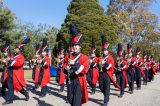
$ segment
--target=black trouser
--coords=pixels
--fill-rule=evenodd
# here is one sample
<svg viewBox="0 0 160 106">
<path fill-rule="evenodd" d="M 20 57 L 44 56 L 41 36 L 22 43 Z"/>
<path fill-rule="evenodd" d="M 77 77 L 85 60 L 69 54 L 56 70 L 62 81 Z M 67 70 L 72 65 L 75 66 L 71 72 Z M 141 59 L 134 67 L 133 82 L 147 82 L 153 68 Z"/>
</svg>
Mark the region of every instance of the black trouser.
<svg viewBox="0 0 160 106">
<path fill-rule="evenodd" d="M 44 69 L 41 67 L 38 80 L 38 84 L 39 86 L 42 82 L 43 77 L 44 73 Z M 41 95 L 45 96 L 48 90 L 48 89 L 47 85 L 46 85 L 42 87 L 41 90 Z"/>
<path fill-rule="evenodd" d="M 136 74 L 136 80 L 137 88 L 141 88 L 141 72 L 139 67 L 137 67 L 135 68 Z"/>
<path fill-rule="evenodd" d="M 154 77 L 154 73 L 152 67 L 149 71 L 148 76 L 148 81 L 151 82 L 152 81 Z"/>
<path fill-rule="evenodd" d="M 56 77 L 56 82 L 59 83 L 60 79 L 60 69 L 58 68 L 56 72 L 57 72 Z"/>
<path fill-rule="evenodd" d="M 35 80 L 35 70 L 36 72 L 35 68 L 36 70 L 36 65 L 34 65 L 32 72 L 32 79 Z"/>
<path fill-rule="evenodd" d="M 148 70 L 145 69 L 144 72 L 146 78 L 145 79 L 143 78 L 144 83 L 147 84 L 148 80 Z"/>
<path fill-rule="evenodd" d="M 92 78 L 93 74 L 92 76 L 92 70 L 90 69 L 87 74 L 87 81 L 88 83 L 91 88 L 92 92 L 95 92 L 96 88 L 96 84 L 93 84 L 92 82 Z"/>
<path fill-rule="evenodd" d="M 38 82 L 36 83 L 35 84 L 34 88 L 37 89 L 38 89 L 38 88 L 40 84 Z"/>
<path fill-rule="evenodd" d="M 64 82 L 63 84 L 60 84 L 60 90 L 62 90 L 63 91 L 65 86 Z"/>
<path fill-rule="evenodd" d="M 5 95 L 6 87 L 7 89 L 7 84 L 3 82 L 4 80 L 4 79 L 5 68 L 3 69 L 4 71 L 2 72 L 1 81 L 2 87 L 0 93 L 0 95 L 3 95 L 1 96 Z M 6 80 L 6 79 L 5 78 L 5 80 Z"/>
<path fill-rule="evenodd" d="M 26 97 L 28 94 L 28 93 L 23 87 L 22 90 L 19 92 L 22 94 Z"/>
<path fill-rule="evenodd" d="M 110 79 L 107 73 L 106 72 L 102 72 L 101 74 L 100 72 L 99 83 L 99 87 L 104 96 L 104 103 L 108 103 L 109 102 L 110 90 Z"/>
<path fill-rule="evenodd" d="M 87 81 L 90 87 L 91 87 L 91 91 L 94 92 L 96 91 L 96 84 L 92 84 L 92 82 L 91 81 Z"/>
<path fill-rule="evenodd" d="M 45 96 L 48 90 L 47 84 L 45 87 L 44 85 L 41 89 L 41 95 L 44 95 Z"/>
<path fill-rule="evenodd" d="M 67 100 L 69 103 L 69 95 L 71 90 L 69 90 L 70 87 L 68 86 L 70 85 L 69 82 L 68 76 L 66 80 L 67 92 Z"/>
<path fill-rule="evenodd" d="M 13 100 L 14 96 L 14 89 L 13 85 L 13 81 L 12 77 L 13 79 L 12 74 L 13 76 L 12 70 L 9 70 L 8 73 L 8 78 L 7 83 L 8 87 L 8 91 L 6 99 L 8 101 Z"/>
<path fill-rule="evenodd" d="M 118 71 L 117 76 L 119 80 L 119 84 L 121 88 L 120 91 L 120 95 L 123 95 L 124 93 L 124 89 L 125 87 L 124 86 L 125 82 L 124 77 L 122 73 L 123 72 L 119 72 Z"/>
<path fill-rule="evenodd" d="M 127 73 L 129 86 L 129 91 L 133 91 L 134 89 L 134 80 L 135 74 L 132 68 L 130 67 L 129 66 Z"/>
<path fill-rule="evenodd" d="M 6 88 L 8 88 L 7 84 L 5 85 L 2 84 L 2 87 L 0 93 L 1 96 L 4 96 L 6 91 Z"/>
<path fill-rule="evenodd" d="M 67 90 L 67 92 L 68 98 L 67 98 L 69 102 L 71 105 L 72 106 L 81 106 L 82 92 L 80 83 L 78 78 L 76 74 L 75 76 L 75 73 L 73 73 L 70 75 L 71 81 L 70 79 L 70 83 L 66 84 L 68 85 Z"/>
<path fill-rule="evenodd" d="M 120 84 L 120 77 L 118 72 L 116 72 L 115 76 L 116 74 L 116 82 L 119 86 Z"/>
</svg>

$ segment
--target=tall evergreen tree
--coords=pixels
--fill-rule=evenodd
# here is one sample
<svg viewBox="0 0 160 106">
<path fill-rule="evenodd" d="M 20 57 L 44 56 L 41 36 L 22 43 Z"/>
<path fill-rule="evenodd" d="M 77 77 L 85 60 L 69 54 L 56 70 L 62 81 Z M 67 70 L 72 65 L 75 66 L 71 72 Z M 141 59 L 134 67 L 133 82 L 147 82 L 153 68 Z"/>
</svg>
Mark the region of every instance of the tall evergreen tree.
<svg viewBox="0 0 160 106">
<path fill-rule="evenodd" d="M 9 38 L 9 34 L 8 36 L 7 31 L 9 31 L 15 27 L 15 25 L 14 21 L 15 17 L 13 13 L 5 6 L 3 6 L 3 1 L 1 0 L 0 3 L 0 48 L 1 48 L 5 40 L 7 40 Z"/>
<path fill-rule="evenodd" d="M 113 26 L 114 26 L 114 23 L 110 16 L 106 16 L 104 13 L 104 10 L 100 5 L 98 1 L 99 0 L 72 0 L 69 6 L 68 7 L 68 13 L 64 22 L 62 25 L 62 28 L 61 28 L 57 37 L 57 40 L 58 42 L 62 40 L 65 43 L 69 42 L 70 36 L 69 31 L 69 27 L 71 23 L 76 23 L 78 27 L 80 35 L 81 33 L 83 42 L 82 48 L 84 53 L 88 54 L 89 51 L 91 46 L 91 39 L 93 36 L 95 40 L 97 45 L 98 51 L 101 47 L 100 33 L 102 32 L 105 33 L 107 38 L 107 42 L 109 42 L 111 46 L 112 45 L 116 42 L 117 38 L 117 36 Z"/>
</svg>

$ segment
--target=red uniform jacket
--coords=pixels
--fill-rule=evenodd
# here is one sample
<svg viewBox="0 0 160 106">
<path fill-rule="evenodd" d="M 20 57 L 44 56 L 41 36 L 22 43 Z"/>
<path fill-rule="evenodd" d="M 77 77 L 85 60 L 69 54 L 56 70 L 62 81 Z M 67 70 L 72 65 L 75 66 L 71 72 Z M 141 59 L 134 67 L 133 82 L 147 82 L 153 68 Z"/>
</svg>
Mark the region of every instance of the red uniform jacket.
<svg viewBox="0 0 160 106">
<path fill-rule="evenodd" d="M 132 57 L 132 62 L 134 63 L 135 62 L 134 66 L 133 64 L 132 67 L 133 71 L 135 72 L 135 68 L 137 65 L 137 58 L 136 57 Z"/>
<path fill-rule="evenodd" d="M 107 70 L 106 68 L 106 72 L 110 78 L 110 79 L 116 88 L 120 89 L 120 87 L 115 81 L 113 77 L 114 72 L 114 68 L 115 64 L 114 66 L 114 61 L 113 57 L 109 54 L 107 60 L 108 64 L 110 65 L 111 63 L 111 67 Z M 101 58 L 101 57 L 100 56 L 100 58 Z"/>
<path fill-rule="evenodd" d="M 59 85 L 64 84 L 64 83 L 66 79 L 66 75 L 64 73 L 64 66 L 62 65 L 63 66 L 58 66 L 60 72 Z M 62 61 L 64 64 L 64 59 Z"/>
<path fill-rule="evenodd" d="M 122 64 L 126 65 L 125 66 L 125 67 L 122 71 L 123 77 L 124 75 L 125 83 L 125 87 L 127 87 L 128 81 L 127 73 L 126 72 L 128 68 L 128 64 L 127 61 L 123 60 Z"/>
<path fill-rule="evenodd" d="M 99 64 L 99 60 L 96 56 L 93 61 L 94 61 L 95 65 L 94 63 L 95 66 L 92 71 L 93 72 L 92 75 L 92 84 L 96 84 L 98 82 L 99 76 L 99 72 L 97 66 L 98 62 Z"/>
<path fill-rule="evenodd" d="M 24 56 L 21 54 L 17 55 L 15 58 L 14 56 L 14 60 L 11 64 L 13 71 L 13 82 L 14 90 L 18 92 L 19 91 L 21 91 L 23 87 L 26 87 L 26 83 L 24 77 L 24 68 L 23 70 L 24 63 L 25 59 L 24 61 Z"/>
<path fill-rule="evenodd" d="M 34 83 L 37 83 L 38 81 L 40 70 L 40 69 L 39 65 L 36 65 L 35 70 L 35 76 Z"/>
<path fill-rule="evenodd" d="M 150 68 L 150 62 L 148 61 L 145 62 L 146 66 L 148 72 Z"/>
<path fill-rule="evenodd" d="M 154 61 L 151 61 L 150 65 L 155 75 L 156 72 L 156 68 L 155 63 Z"/>
<path fill-rule="evenodd" d="M 138 59 L 137 58 L 137 63 L 142 63 L 141 64 L 139 67 L 143 78 L 146 79 L 146 77 L 144 73 L 143 67 L 144 63 L 142 58 Z M 137 64 L 137 65 L 138 65 L 139 64 Z"/>
<path fill-rule="evenodd" d="M 37 83 L 38 81 L 40 70 L 40 65 L 38 63 L 35 68 L 35 76 L 34 83 Z M 37 60 L 40 59 L 42 58 L 38 58 Z"/>
<path fill-rule="evenodd" d="M 39 86 L 43 87 L 47 85 L 50 81 L 50 58 L 46 56 L 45 58 L 44 56 L 44 62 L 43 67 L 40 68 L 42 68 L 44 72 L 43 77 L 41 83 L 41 85 Z"/>
<path fill-rule="evenodd" d="M 82 104 L 87 102 L 88 100 L 88 93 L 86 81 L 86 75 L 88 71 L 89 67 L 89 60 L 87 56 L 81 53 L 81 55 L 79 61 L 78 61 L 81 66 L 80 67 L 77 71 L 79 72 L 78 77 L 82 91 L 82 98 L 81 102 Z M 68 63 L 68 55 L 66 55 L 64 62 L 64 67 L 67 67 Z M 72 55 L 70 55 L 70 59 L 72 59 L 73 61 L 74 57 L 73 55 Z"/>
<path fill-rule="evenodd" d="M 3 67 L 3 71 L 1 79 L 2 80 L 2 84 L 3 86 L 7 85 L 8 72 L 8 66 L 4 65 Z M 12 59 L 11 58 L 13 57 L 8 56 L 8 58 Z"/>
</svg>

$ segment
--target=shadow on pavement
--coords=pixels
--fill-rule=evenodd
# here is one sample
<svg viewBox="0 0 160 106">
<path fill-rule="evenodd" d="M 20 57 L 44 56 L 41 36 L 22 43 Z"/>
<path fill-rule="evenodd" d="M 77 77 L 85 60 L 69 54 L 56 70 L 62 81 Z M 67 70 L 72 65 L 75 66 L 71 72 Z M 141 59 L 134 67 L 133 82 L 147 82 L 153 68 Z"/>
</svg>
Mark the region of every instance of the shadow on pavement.
<svg viewBox="0 0 160 106">
<path fill-rule="evenodd" d="M 36 100 L 37 100 L 38 103 L 37 106 L 55 106 L 50 104 L 49 104 L 42 100 L 38 100 L 40 99 L 36 97 L 32 97 Z"/>
<path fill-rule="evenodd" d="M 96 103 L 99 105 L 102 105 L 103 104 L 103 100 L 96 99 L 92 98 L 89 98 L 89 101 Z"/>
</svg>

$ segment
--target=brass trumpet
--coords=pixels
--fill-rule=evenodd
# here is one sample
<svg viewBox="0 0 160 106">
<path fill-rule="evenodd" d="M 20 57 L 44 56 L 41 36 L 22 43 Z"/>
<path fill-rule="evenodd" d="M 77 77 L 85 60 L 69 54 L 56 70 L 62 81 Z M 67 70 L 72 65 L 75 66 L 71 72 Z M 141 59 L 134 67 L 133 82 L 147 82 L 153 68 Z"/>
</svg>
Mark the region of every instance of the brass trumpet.
<svg viewBox="0 0 160 106">
<path fill-rule="evenodd" d="M 103 72 L 102 67 L 103 67 L 102 60 L 103 59 L 100 59 L 99 64 L 99 72 Z"/>
<path fill-rule="evenodd" d="M 104 59 L 103 56 L 101 56 L 101 58 L 99 62 L 99 72 L 103 72 L 102 67 L 103 69 L 103 65 L 107 62 L 107 57 L 108 57 L 107 55 Z M 103 61 L 105 62 L 102 62 Z"/>
</svg>

